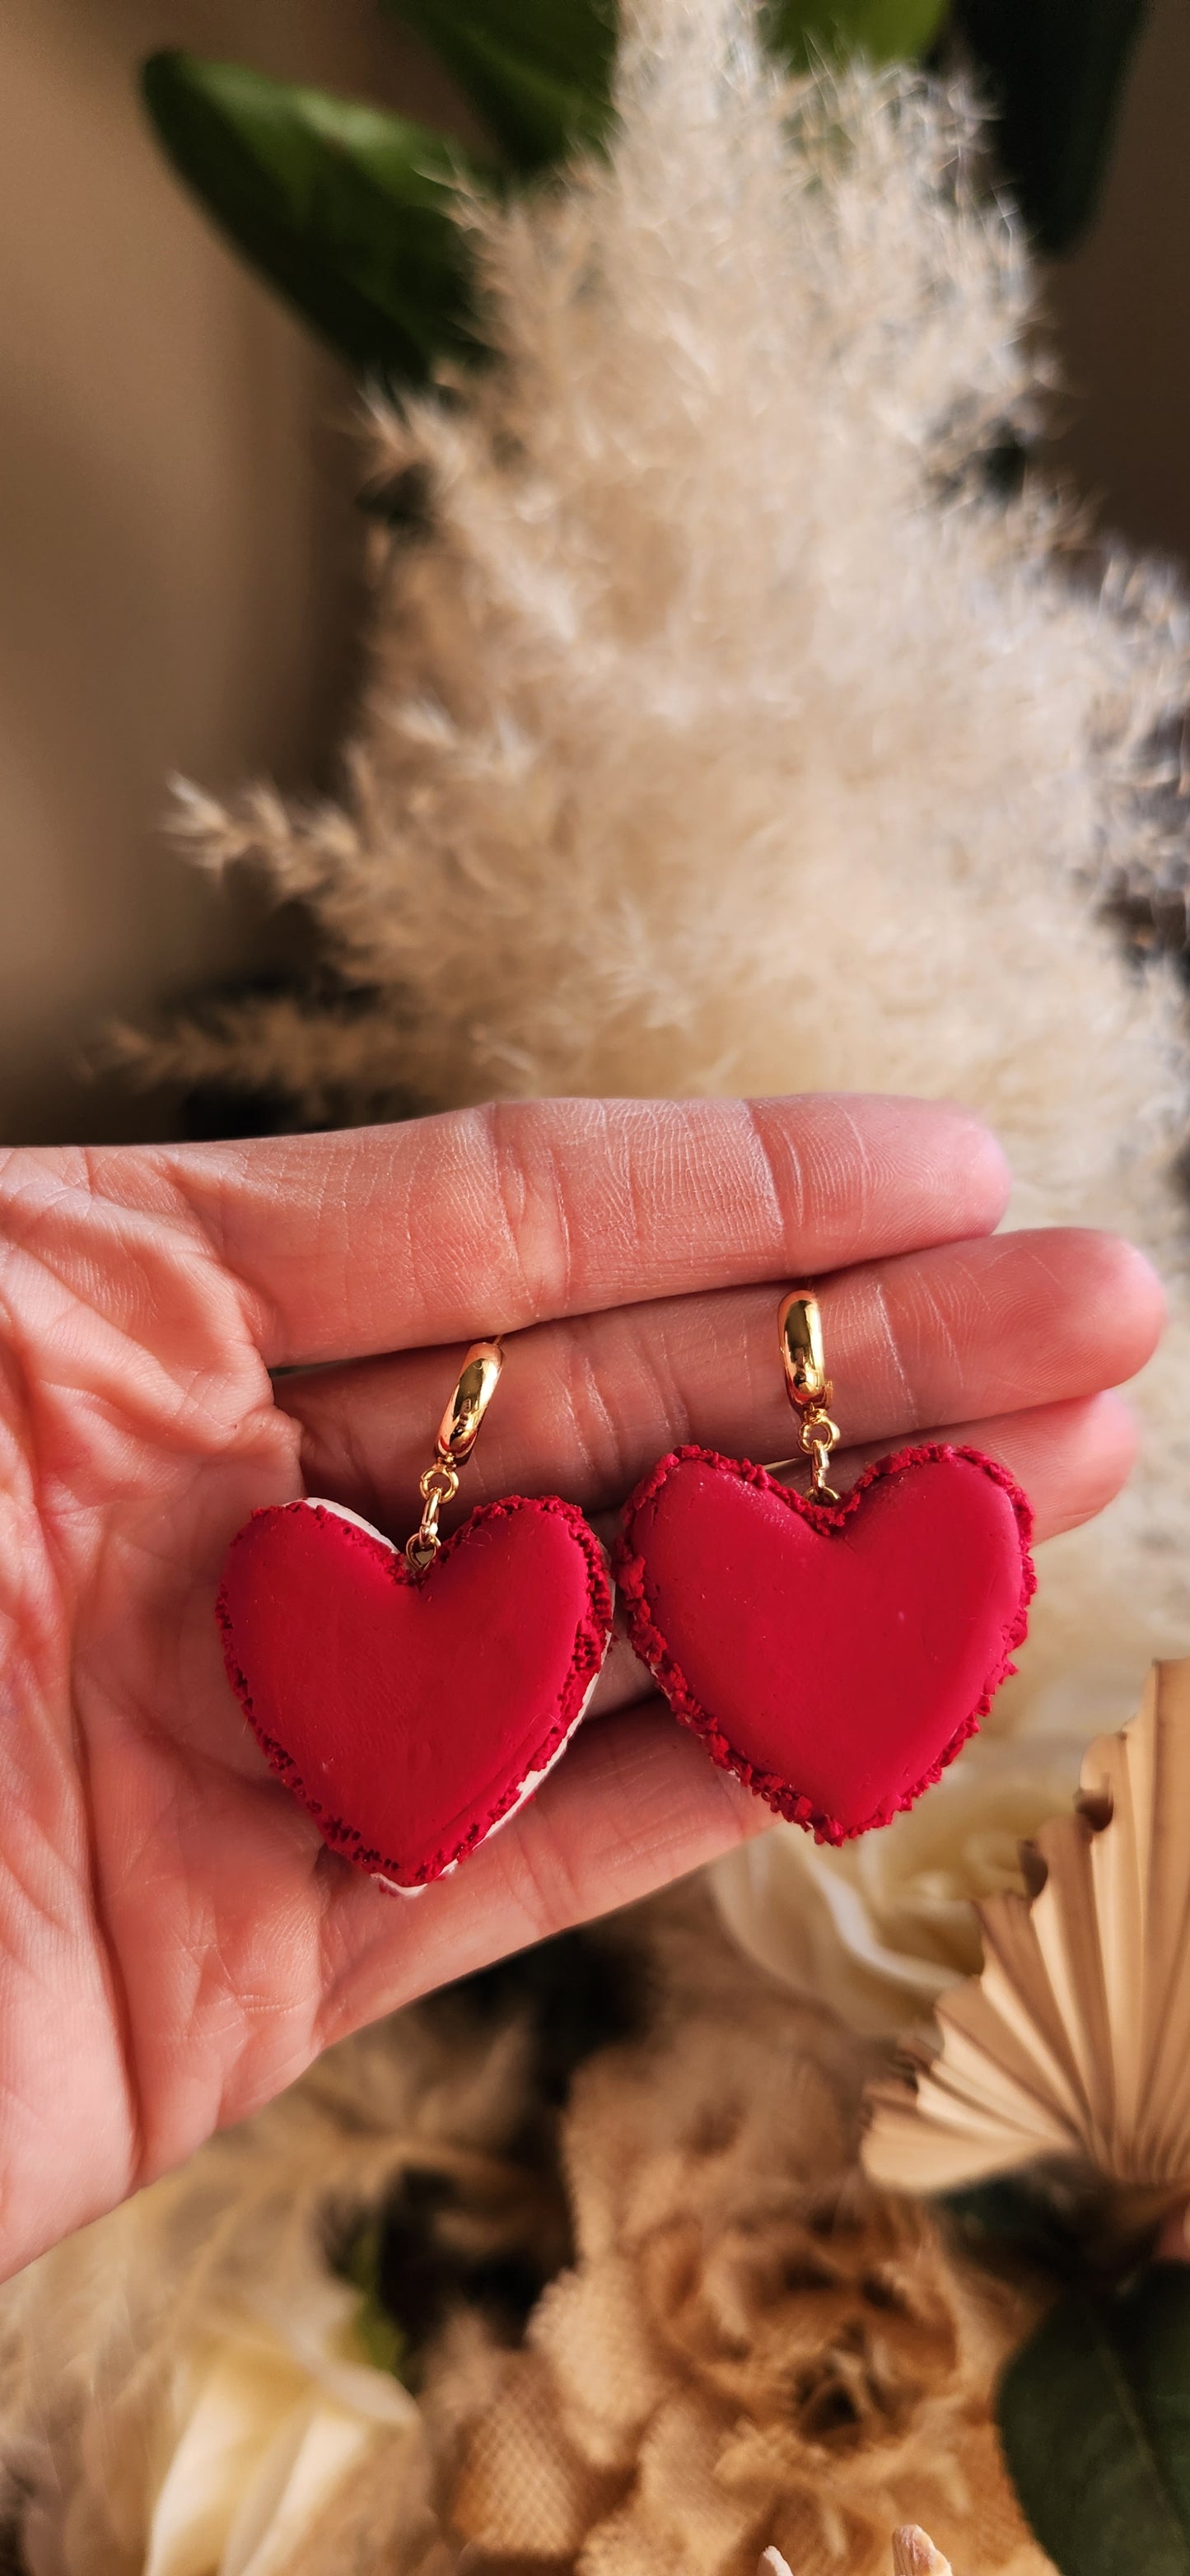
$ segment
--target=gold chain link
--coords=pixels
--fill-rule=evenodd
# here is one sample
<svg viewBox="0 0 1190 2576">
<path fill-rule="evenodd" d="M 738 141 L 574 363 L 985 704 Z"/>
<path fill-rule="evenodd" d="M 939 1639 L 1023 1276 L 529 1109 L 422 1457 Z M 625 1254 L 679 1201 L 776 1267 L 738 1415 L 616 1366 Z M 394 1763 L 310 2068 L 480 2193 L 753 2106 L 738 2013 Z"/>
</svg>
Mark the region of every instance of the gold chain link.
<svg viewBox="0 0 1190 2576">
<path fill-rule="evenodd" d="M 421 1476 L 419 1486 L 423 1507 L 419 1529 L 406 1543 L 406 1558 L 413 1572 L 422 1573 L 432 1563 L 441 1543 L 438 1525 L 443 1504 L 452 1500 L 458 1491 L 460 1480 L 457 1470 L 445 1461 L 436 1461 Z"/>
<path fill-rule="evenodd" d="M 811 1463 L 811 1494 L 814 1499 L 836 1503 L 841 1497 L 826 1481 L 826 1468 L 832 1452 L 841 1438 L 839 1427 L 832 1419 L 827 1409 L 832 1399 L 834 1389 L 828 1380 L 816 1405 L 802 1416 L 798 1431 L 799 1446 Z"/>
</svg>

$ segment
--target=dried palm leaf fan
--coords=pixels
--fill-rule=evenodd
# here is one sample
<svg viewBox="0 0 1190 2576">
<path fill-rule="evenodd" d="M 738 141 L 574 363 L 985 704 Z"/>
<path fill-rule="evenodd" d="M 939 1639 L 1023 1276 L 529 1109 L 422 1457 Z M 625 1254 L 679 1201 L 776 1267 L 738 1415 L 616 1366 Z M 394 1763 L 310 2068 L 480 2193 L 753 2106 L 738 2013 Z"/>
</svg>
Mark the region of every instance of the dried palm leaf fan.
<svg viewBox="0 0 1190 2576">
<path fill-rule="evenodd" d="M 1038 1890 L 1032 1897 L 1003 1893 L 978 1906 L 985 1956 L 984 1970 L 939 2002 L 942 2047 L 908 2076 L 875 2086 L 863 2161 L 874 2180 L 890 2188 L 942 2192 L 1037 2162 L 1055 2162 L 1105 2182 L 1123 2198 L 1129 2221 L 1141 2224 L 1190 2194 L 1190 1668 L 1190 1659 L 1153 1666 L 1140 1709 L 1122 1732 L 1097 1739 L 1085 1755 L 1075 1812 L 1044 1825 L 1029 1853 Z"/>
</svg>

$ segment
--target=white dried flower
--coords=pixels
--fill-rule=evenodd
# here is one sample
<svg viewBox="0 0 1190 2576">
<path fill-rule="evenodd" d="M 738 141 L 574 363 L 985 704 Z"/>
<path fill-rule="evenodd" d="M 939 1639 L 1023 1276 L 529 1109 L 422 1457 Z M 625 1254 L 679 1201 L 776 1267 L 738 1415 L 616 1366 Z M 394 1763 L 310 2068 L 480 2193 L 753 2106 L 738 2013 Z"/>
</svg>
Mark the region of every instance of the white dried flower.
<svg viewBox="0 0 1190 2576">
<path fill-rule="evenodd" d="M 158 2429 L 159 2477 L 151 2512 L 143 2576 L 280 2576 L 300 2541 L 343 2483 L 380 2441 L 419 2423 L 417 2405 L 393 2377 L 367 2363 L 352 2334 L 359 2295 L 331 2279 L 309 2286 L 297 2317 L 240 2320 L 239 2329 L 170 2356 L 166 2418 Z"/>
</svg>

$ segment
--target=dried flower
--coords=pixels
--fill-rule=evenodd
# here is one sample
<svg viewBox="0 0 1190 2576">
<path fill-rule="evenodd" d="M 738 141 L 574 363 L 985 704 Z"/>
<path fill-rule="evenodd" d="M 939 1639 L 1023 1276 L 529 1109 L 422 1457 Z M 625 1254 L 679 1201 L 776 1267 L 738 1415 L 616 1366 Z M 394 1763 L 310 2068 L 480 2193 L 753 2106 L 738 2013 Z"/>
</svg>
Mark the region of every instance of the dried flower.
<svg viewBox="0 0 1190 2576">
<path fill-rule="evenodd" d="M 913 2077 L 875 2085 L 863 2163 L 873 2179 L 902 2190 L 943 2191 L 1033 2162 L 1054 2160 L 1122 2191 L 1130 2207 L 1156 2214 L 1190 2195 L 1190 1991 L 1185 1974 L 1184 1944 L 1190 1894 L 1190 1659 L 1153 1668 L 1138 1715 L 1120 1734 L 1096 1740 L 1083 1763 L 1078 1811 L 1043 1825 L 1036 1842 L 1037 1893 L 993 1897 L 978 1908 L 985 1953 L 983 1973 L 943 1998 L 937 2009 L 943 2045 Z"/>
<path fill-rule="evenodd" d="M 359 2298 L 343 2285 L 326 2280 L 310 2286 L 295 2317 L 274 2322 L 246 2314 L 197 2349 L 183 2347 L 166 2363 L 166 2412 L 156 2427 L 157 2481 L 147 2536 L 143 2576 L 221 2576 L 233 2565 L 239 2576 L 260 2576 L 283 2567 L 305 2532 L 379 2442 L 418 2426 L 416 2403 L 389 2374 L 368 2365 L 352 2331 Z"/>
<path fill-rule="evenodd" d="M 565 2137 L 579 2259 L 543 2293 L 523 2352 L 499 2356 L 466 2427 L 449 2511 L 456 2530 L 485 2556 L 504 2560 L 580 2556 L 593 2576 L 641 2576 L 649 2568 L 726 2576 L 769 2535 L 799 2576 L 887 2576 L 889 2532 L 906 2510 L 927 2510 L 935 2528 L 978 2532 L 971 2570 L 1041 2576 L 1001 2470 L 987 2396 L 998 2365 L 1032 2314 L 1014 2295 L 956 2263 L 925 2212 L 870 2189 L 854 2171 L 852 2142 L 858 2047 L 824 2018 L 758 1986 L 703 1933 L 689 1964 L 694 1983 L 669 1995 L 664 2037 L 592 2060 L 578 2080 Z"/>
</svg>

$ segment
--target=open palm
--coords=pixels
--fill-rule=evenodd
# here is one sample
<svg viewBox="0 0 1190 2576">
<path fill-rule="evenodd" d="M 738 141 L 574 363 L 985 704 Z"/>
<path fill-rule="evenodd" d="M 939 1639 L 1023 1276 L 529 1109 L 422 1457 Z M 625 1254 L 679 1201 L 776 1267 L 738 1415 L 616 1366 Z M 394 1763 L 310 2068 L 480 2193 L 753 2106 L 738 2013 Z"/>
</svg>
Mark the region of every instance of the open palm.
<svg viewBox="0 0 1190 2576">
<path fill-rule="evenodd" d="M 613 1509 L 656 1453 L 685 1437 L 768 1458 L 790 1446 L 775 1348 L 773 1283 L 818 1277 L 845 1436 L 858 1450 L 915 1429 L 973 1431 L 1033 1492 L 1040 1534 L 1088 1515 L 1116 1489 L 1132 1455 L 1128 1416 L 1098 1390 L 1142 1363 L 1158 1330 L 1161 1294 L 1141 1258 L 1108 1238 L 1073 1232 L 992 1237 L 1007 1186 L 997 1148 L 962 1112 L 910 1102 L 817 1098 L 761 1104 L 534 1103 L 328 1137 L 184 1149 L 10 1151 L 0 1161 L 0 2267 L 9 2271 L 283 2087 L 333 2038 L 425 1988 L 670 1878 L 771 1819 L 674 1724 L 623 1647 L 613 1651 L 596 1711 L 538 1800 L 457 1874 L 405 1907 L 334 1857 L 266 1768 L 226 1684 L 212 1611 L 231 1533 L 255 1506 L 321 1490 L 404 1536 L 460 1345 L 485 1332 L 519 1333 L 459 1508 L 502 1490 L 561 1490 L 596 1515 Z"/>
</svg>

